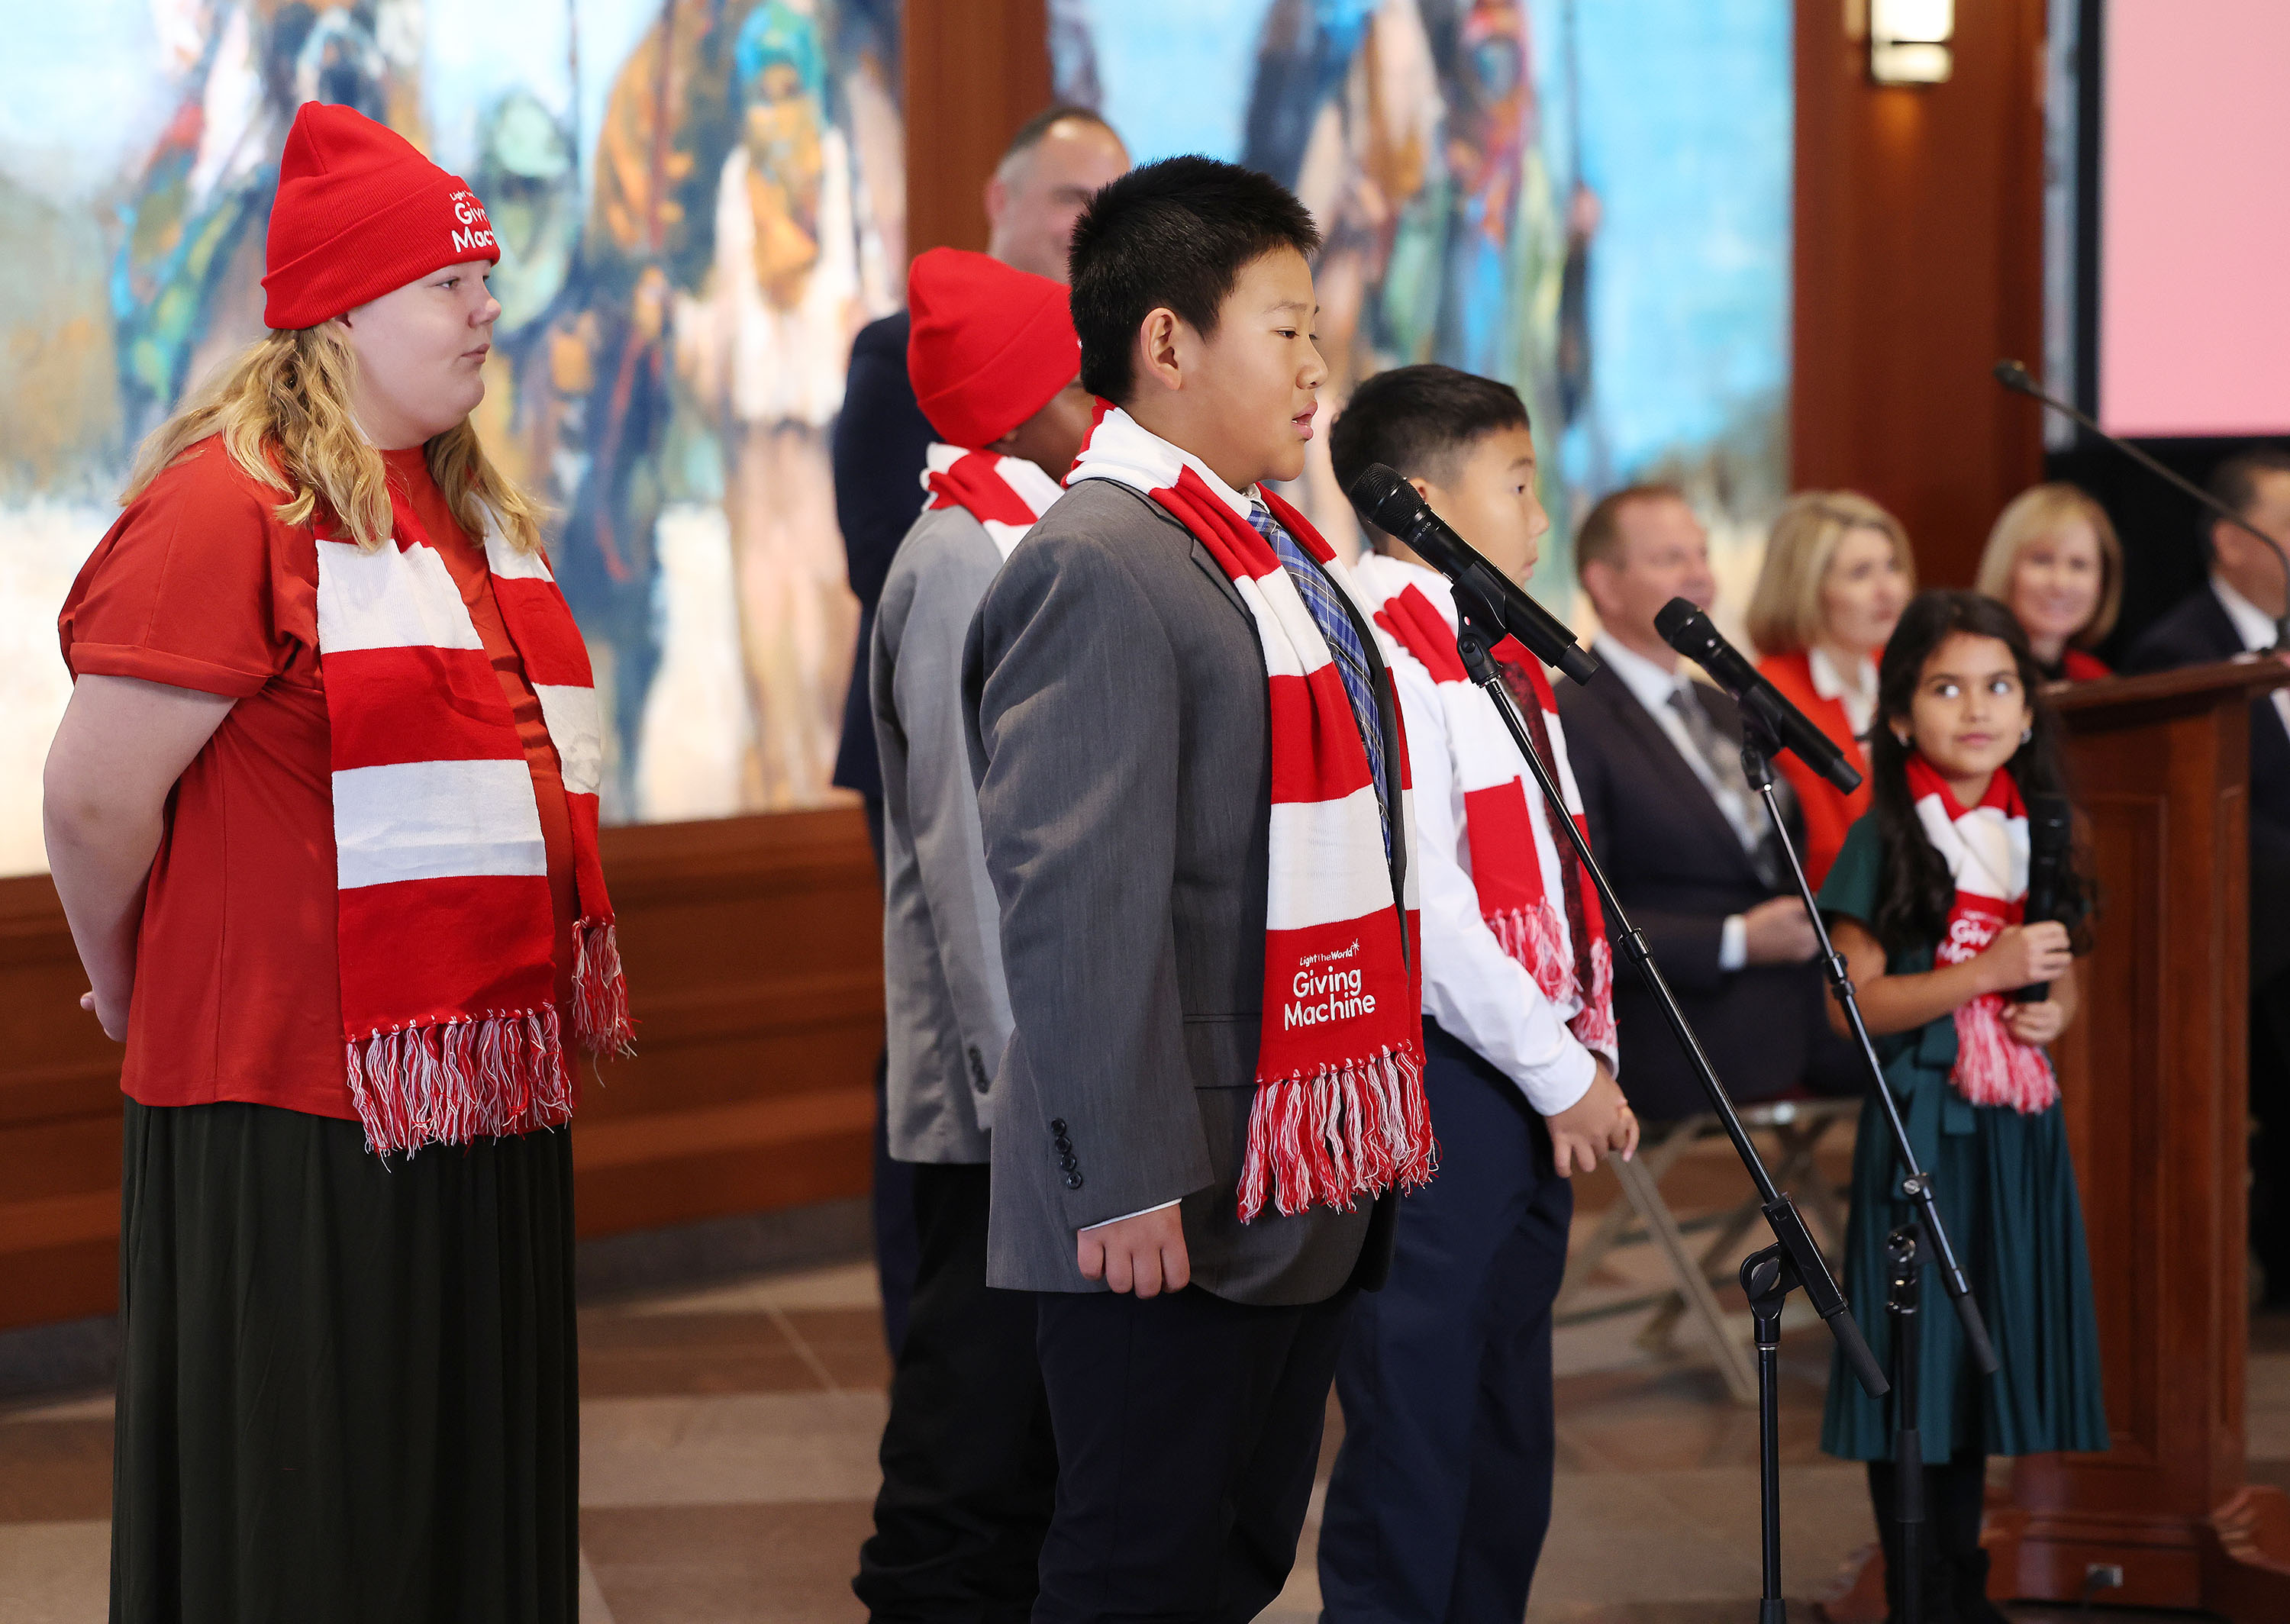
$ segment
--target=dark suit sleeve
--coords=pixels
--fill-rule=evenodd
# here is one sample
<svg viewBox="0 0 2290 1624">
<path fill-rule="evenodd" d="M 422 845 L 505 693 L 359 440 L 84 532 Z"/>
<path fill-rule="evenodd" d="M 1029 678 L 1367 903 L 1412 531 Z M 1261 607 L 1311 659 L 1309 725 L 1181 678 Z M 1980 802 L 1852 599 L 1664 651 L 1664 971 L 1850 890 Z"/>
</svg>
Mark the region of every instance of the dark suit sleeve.
<svg viewBox="0 0 2290 1624">
<path fill-rule="evenodd" d="M 1678 990 L 1693 992 L 1716 991 L 1724 982 L 1718 964 L 1724 916 L 1666 911 L 1642 900 L 1629 905 L 1629 921 L 1645 938 L 1668 980 Z M 1621 791 L 1611 755 L 1612 741 L 1603 717 L 1593 716 L 1587 703 L 1577 707 L 1562 699 L 1562 721 L 1568 730 L 1569 756 L 1583 801 L 1587 830 L 1594 854 L 1610 871 L 1618 868 L 1613 843 L 1619 822 L 1617 799 Z"/>
<path fill-rule="evenodd" d="M 902 314 L 868 325 L 854 342 L 843 405 L 832 438 L 832 468 L 837 518 L 845 542 L 848 585 L 864 607 L 876 605 L 897 546 L 920 510 L 924 495 L 919 482 L 933 433 L 916 402 L 904 362 L 907 319 Z"/>
<path fill-rule="evenodd" d="M 1184 1051 L 1172 908 L 1177 831 L 1180 686 L 1176 655 L 1153 605 L 1109 546 L 1088 538 L 1037 535 L 1012 555 L 972 625 L 965 662 L 965 699 L 987 862 L 999 900 L 1003 955 L 1018 1057 L 1042 1117 L 1064 1122 L 1088 1178 L 1080 1189 L 1053 1182 L 1050 1193 L 1066 1226 L 1077 1229 L 1178 1199 L 1208 1186 L 1214 1177 Z"/>
</svg>

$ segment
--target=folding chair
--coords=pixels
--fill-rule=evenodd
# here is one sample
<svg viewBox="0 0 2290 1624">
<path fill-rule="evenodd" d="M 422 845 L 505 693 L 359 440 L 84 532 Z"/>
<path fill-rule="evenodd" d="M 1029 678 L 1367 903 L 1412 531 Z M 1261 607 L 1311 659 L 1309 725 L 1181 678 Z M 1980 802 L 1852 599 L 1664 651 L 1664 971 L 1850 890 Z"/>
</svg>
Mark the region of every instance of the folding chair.
<svg viewBox="0 0 2290 1624">
<path fill-rule="evenodd" d="M 1705 1141 L 1726 1135 L 1718 1116 L 1705 1113 L 1654 1127 L 1630 1162 L 1609 1156 L 1625 1200 L 1613 1204 L 1573 1253 L 1554 1311 L 1555 1324 L 1568 1324 L 1653 1307 L 1654 1313 L 1638 1340 L 1656 1350 L 1667 1348 L 1680 1317 L 1691 1318 L 1703 1334 L 1731 1395 L 1744 1404 L 1757 1402 L 1756 1380 L 1746 1340 L 1728 1325 L 1714 1289 L 1732 1281 L 1732 1252 L 1763 1216 L 1753 1188 L 1743 1204 L 1679 1222 L 1660 1191 L 1661 1181 L 1683 1156 Z M 1792 1194 L 1826 1254 L 1833 1260 L 1841 1252 L 1846 1215 L 1837 1190 L 1819 1171 L 1818 1150 L 1830 1130 L 1858 1115 L 1858 1100 L 1784 1098 L 1742 1106 L 1738 1112 L 1745 1129 L 1772 1138 L 1778 1152 L 1770 1159 L 1776 1185 Z M 1673 1283 L 1669 1287 L 1599 1299 L 1591 1280 L 1616 1248 L 1642 1242 L 1653 1246 Z M 1687 1235 L 1716 1231 L 1698 1257 L 1688 1248 Z"/>
</svg>

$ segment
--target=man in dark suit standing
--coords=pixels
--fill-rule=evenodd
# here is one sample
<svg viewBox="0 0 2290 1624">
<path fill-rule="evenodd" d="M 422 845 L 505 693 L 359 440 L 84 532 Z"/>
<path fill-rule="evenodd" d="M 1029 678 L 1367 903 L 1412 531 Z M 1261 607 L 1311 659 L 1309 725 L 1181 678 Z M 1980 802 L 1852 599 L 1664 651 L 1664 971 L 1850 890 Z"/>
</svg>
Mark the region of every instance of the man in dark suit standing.
<svg viewBox="0 0 2290 1624">
<path fill-rule="evenodd" d="M 2253 1146 L 2254 1180 L 2250 1212 L 2251 1244 L 2264 1269 L 2269 1303 L 2290 1302 L 2290 919 L 2284 916 L 2290 901 L 2290 691 L 2277 689 L 2251 705 L 2249 837 L 2250 1106 L 2261 1126 Z M 2271 648 L 2286 594 L 2281 564 L 2270 548 L 2238 526 L 2214 520 L 2206 530 L 2211 579 L 2144 631 L 2123 664 L 2126 675 L 2211 663 Z M 2290 451 L 2265 446 L 2230 457 L 2211 476 L 2210 492 L 2232 511 L 2268 535 L 2290 542 Z"/>
<path fill-rule="evenodd" d="M 1800 1088 L 1850 1093 L 1861 1085 L 1849 1052 L 1828 1032 L 1814 933 L 1766 814 L 1740 766 L 1741 724 L 1732 699 L 1690 677 L 1654 628 L 1654 613 L 1679 596 L 1706 610 L 1717 596 L 1705 534 L 1682 494 L 1670 486 L 1630 486 L 1604 498 L 1583 520 L 1575 540 L 1577 572 L 1604 628 L 1592 645 L 1606 668 L 1589 685 L 1561 685 L 1558 699 L 1591 838 L 1626 908 L 1644 933 L 1729 1091 L 1741 1100 L 1766 1099 Z M 1620 1080 L 1637 1115 L 1653 1123 L 1707 1110 L 1707 1099 L 1653 1001 L 1635 976 L 1616 976 L 1613 1007 L 1626 1063 Z"/>
<path fill-rule="evenodd" d="M 922 508 L 925 452 L 937 436 L 917 405 L 907 367 L 911 319 L 904 309 L 862 327 L 853 342 L 844 404 L 834 430 L 831 451 L 837 520 L 845 541 L 847 580 L 861 608 L 840 744 L 831 782 L 861 796 L 879 874 L 883 860 L 883 787 L 869 706 L 868 661 L 878 603 L 895 549 Z M 1089 109 L 1059 103 L 1037 115 L 1016 132 L 984 191 L 991 256 L 1006 264 L 1063 284 L 1068 278 L 1067 249 L 1075 220 L 1093 192 L 1128 169 L 1126 151 L 1112 128 Z M 903 1338 L 916 1259 L 910 1172 L 890 1157 L 882 1124 L 885 1076 L 879 1060 L 876 1081 L 877 1119 L 874 1159 L 874 1220 L 885 1330 L 894 1355 Z"/>
</svg>

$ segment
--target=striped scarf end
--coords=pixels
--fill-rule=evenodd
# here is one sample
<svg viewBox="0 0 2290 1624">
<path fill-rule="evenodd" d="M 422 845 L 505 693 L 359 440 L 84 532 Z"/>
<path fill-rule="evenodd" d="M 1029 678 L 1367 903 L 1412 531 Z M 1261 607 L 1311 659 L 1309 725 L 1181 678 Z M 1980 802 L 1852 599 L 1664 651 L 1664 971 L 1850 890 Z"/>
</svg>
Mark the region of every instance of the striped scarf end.
<svg viewBox="0 0 2290 1624">
<path fill-rule="evenodd" d="M 1485 921 L 1503 952 L 1525 969 L 1545 996 L 1555 1002 L 1574 996 L 1574 972 L 1562 952 L 1559 916 L 1547 900 L 1541 903 L 1498 909 L 1486 915 Z"/>
<path fill-rule="evenodd" d="M 1959 1053 L 1950 1078 L 1960 1095 L 1975 1107 L 2008 1106 L 2020 1115 L 2037 1115 L 2048 1108 L 2060 1097 L 2056 1076 L 2046 1052 L 2013 1038 L 2002 1020 L 2003 999 L 1990 993 L 1958 1007 L 1954 1018 Z"/>
<path fill-rule="evenodd" d="M 1238 1214 L 1243 1223 L 1253 1221 L 1269 1203 L 1283 1216 L 1298 1216 L 1317 1204 L 1348 1214 L 1362 1196 L 1373 1201 L 1391 1188 L 1413 1192 L 1436 1177 L 1439 1155 L 1422 1086 L 1421 1059 L 1408 1051 L 1391 1051 L 1311 1076 L 1261 1081 L 1249 1119 L 1248 1142 L 1238 1192 Z"/>
<path fill-rule="evenodd" d="M 577 923 L 574 932 L 575 951 L 573 1013 L 575 1036 L 581 1046 L 597 1054 L 623 1058 L 634 1054 L 633 1029 L 624 976 L 617 946 L 616 925 L 610 918 L 601 920 L 585 919 Z"/>
<path fill-rule="evenodd" d="M 413 1152 L 428 1144 L 465 1145 L 482 1139 L 510 1137 L 563 1124 L 572 1116 L 571 1081 L 563 1061 L 560 1021 L 554 1007 L 384 1031 L 346 1044 L 348 1084 L 370 1149 L 379 1155 Z"/>
</svg>

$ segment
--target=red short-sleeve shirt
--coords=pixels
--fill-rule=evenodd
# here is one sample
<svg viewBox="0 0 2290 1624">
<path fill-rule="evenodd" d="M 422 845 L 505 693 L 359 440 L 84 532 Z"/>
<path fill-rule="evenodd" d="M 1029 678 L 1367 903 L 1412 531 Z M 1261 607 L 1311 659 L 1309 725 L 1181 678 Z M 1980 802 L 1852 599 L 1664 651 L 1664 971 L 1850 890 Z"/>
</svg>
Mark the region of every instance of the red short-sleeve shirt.
<svg viewBox="0 0 2290 1624">
<path fill-rule="evenodd" d="M 122 1082 L 125 1093 L 148 1106 L 247 1100 L 340 1118 L 356 1117 L 347 1086 L 339 985 L 329 724 L 317 645 L 316 532 L 280 524 L 272 515 L 282 496 L 239 469 L 217 438 L 190 451 L 127 507 L 78 575 L 59 620 L 63 655 L 74 674 L 133 677 L 233 698 L 234 708 L 176 783 L 147 889 Z M 483 551 L 456 524 L 418 449 L 384 454 L 457 581 L 519 726 L 540 807 L 556 910 L 558 999 L 569 1001 L 574 902 L 570 821 L 560 771 L 535 695 L 497 612 Z"/>
</svg>

